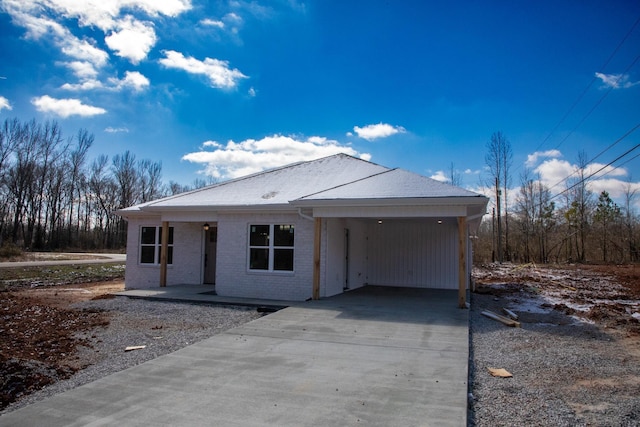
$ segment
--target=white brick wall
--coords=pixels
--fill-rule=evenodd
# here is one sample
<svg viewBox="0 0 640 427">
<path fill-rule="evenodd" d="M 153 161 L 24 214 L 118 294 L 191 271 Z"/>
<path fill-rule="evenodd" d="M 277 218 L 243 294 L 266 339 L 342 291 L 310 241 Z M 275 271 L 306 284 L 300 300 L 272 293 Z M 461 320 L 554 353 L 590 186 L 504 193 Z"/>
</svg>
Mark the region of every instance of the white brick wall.
<svg viewBox="0 0 640 427">
<path fill-rule="evenodd" d="M 386 221 L 381 228 L 375 221 L 367 222 L 351 220 L 323 220 L 321 246 L 320 297 L 341 293 L 344 280 L 344 228 L 350 228 L 350 288 L 355 288 L 367 283 L 382 285 L 445 288 L 457 289 L 457 226 L 453 222 L 440 225 L 428 224 L 421 220 L 418 228 L 415 221 Z M 240 297 L 291 300 L 304 300 L 312 298 L 314 222 L 293 213 L 269 214 L 219 214 L 216 266 L 216 290 L 219 295 Z M 250 224 L 293 224 L 295 228 L 294 272 L 257 272 L 248 270 L 248 233 Z M 204 233 L 201 222 L 184 223 L 169 222 L 174 229 L 173 265 L 168 266 L 167 284 L 201 284 L 203 279 L 203 263 Z M 125 280 L 127 289 L 159 287 L 160 269 L 158 265 L 144 265 L 139 263 L 139 234 L 142 226 L 162 226 L 157 216 L 131 219 L 128 225 L 127 262 Z M 396 260 L 390 259 L 391 255 L 396 256 Z"/>
<path fill-rule="evenodd" d="M 312 296 L 313 269 L 313 244 L 314 234 L 313 221 L 302 218 L 296 214 L 220 214 L 218 220 L 218 232 L 216 278 L 216 290 L 219 295 L 242 297 L 291 300 L 306 300 Z M 294 272 L 257 272 L 248 270 L 248 232 L 250 224 L 291 224 L 295 225 Z"/>
<path fill-rule="evenodd" d="M 167 285 L 184 284 L 202 284 L 202 261 L 203 236 L 202 223 L 182 223 L 172 222 L 168 225 L 174 228 L 173 264 L 167 267 Z M 149 217 L 130 219 L 128 223 L 127 254 L 125 277 L 125 285 L 127 289 L 153 288 L 159 287 L 160 275 L 160 265 L 147 265 L 139 263 L 139 235 L 142 226 L 152 226 L 161 227 L 161 223 L 157 218 Z"/>
</svg>

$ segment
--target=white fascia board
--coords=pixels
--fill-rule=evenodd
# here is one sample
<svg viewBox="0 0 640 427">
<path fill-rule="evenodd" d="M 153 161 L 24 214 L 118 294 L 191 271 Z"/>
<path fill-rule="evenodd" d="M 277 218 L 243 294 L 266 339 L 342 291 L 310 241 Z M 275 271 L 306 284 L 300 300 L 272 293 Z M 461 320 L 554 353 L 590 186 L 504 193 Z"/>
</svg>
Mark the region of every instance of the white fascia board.
<svg viewBox="0 0 640 427">
<path fill-rule="evenodd" d="M 151 216 L 165 221 L 174 222 L 217 222 L 220 213 L 231 214 L 240 214 L 253 213 L 258 214 L 279 213 L 292 213 L 297 214 L 298 210 L 288 204 L 286 205 L 273 205 L 231 206 L 223 206 L 199 207 L 195 210 L 194 207 L 168 207 L 160 208 L 156 207 L 144 211 L 138 214 L 144 216 Z"/>
<path fill-rule="evenodd" d="M 313 217 L 332 218 L 413 218 L 436 217 L 455 217 L 466 216 L 467 212 L 466 206 L 462 205 L 455 206 L 447 205 L 441 206 L 355 206 L 315 207 L 313 210 Z"/>
<path fill-rule="evenodd" d="M 159 218 L 159 214 L 154 213 L 145 211 L 137 210 L 131 210 L 122 209 L 112 212 L 125 219 L 134 218 L 152 218 L 156 219 Z"/>
<path fill-rule="evenodd" d="M 486 205 L 488 198 L 481 196 L 473 197 L 448 197 L 400 198 L 352 199 L 338 199 L 296 200 L 290 201 L 291 205 L 298 207 L 341 207 L 350 206 L 354 207 L 411 206 L 467 206 L 474 205 L 479 206 Z"/>
<path fill-rule="evenodd" d="M 142 209 L 146 212 L 160 213 L 164 215 L 171 212 L 209 212 L 213 213 L 218 212 L 237 212 L 241 213 L 252 212 L 263 212 L 267 211 L 272 212 L 276 212 L 289 211 L 296 212 L 297 209 L 288 204 L 238 205 L 218 205 L 178 206 L 149 206 Z"/>
<path fill-rule="evenodd" d="M 191 211 L 189 212 L 166 212 L 161 215 L 162 221 L 175 222 L 195 222 L 210 223 L 214 223 L 218 221 L 218 213 L 214 211 Z"/>
</svg>

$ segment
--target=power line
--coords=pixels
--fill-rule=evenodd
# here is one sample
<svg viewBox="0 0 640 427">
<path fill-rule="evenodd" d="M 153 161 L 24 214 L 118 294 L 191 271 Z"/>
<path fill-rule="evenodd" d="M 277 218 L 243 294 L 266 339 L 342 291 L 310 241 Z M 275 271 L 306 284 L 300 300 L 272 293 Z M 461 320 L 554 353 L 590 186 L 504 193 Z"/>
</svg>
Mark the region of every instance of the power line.
<svg viewBox="0 0 640 427">
<path fill-rule="evenodd" d="M 545 138 L 536 148 L 534 152 L 538 151 L 550 138 L 559 127 L 573 111 L 598 78 L 594 75 L 594 76 L 579 96 L 572 104 L 569 109 L 556 124 Z M 640 23 L 640 15 L 630 29 L 616 47 L 600 68 L 601 72 L 605 70 L 607 66 L 622 46 Z M 580 124 L 573 129 L 569 134 L 573 133 L 586 117 L 584 117 Z M 604 98 L 604 96 L 597 104 L 588 114 L 590 114 Z M 567 138 L 566 136 L 561 143 L 556 148 L 564 142 Z M 622 77 L 621 75 L 618 80 Z M 638 58 L 636 58 L 635 63 Z"/>
<path fill-rule="evenodd" d="M 586 162 L 587 164 L 592 163 L 604 153 L 623 140 L 628 136 L 635 131 L 640 127 L 640 123 L 632 128 L 602 151 L 596 156 L 592 159 Z M 567 181 L 578 172 L 576 170 L 569 175 L 552 186 L 548 189 L 550 190 Z"/>
<path fill-rule="evenodd" d="M 591 114 L 604 100 L 611 92 L 617 85 L 620 81 L 627 73 L 636 63 L 640 58 L 639 54 L 626 69 L 618 77 L 615 82 L 612 83 L 607 91 L 596 102 L 593 106 L 582 118 L 578 123 L 558 144 L 555 148 L 556 149 L 560 147 L 584 122 Z"/>
<path fill-rule="evenodd" d="M 569 191 L 579 185 L 583 183 L 614 163 L 632 152 L 640 147 L 640 144 L 638 144 L 633 147 L 622 154 L 615 159 L 603 166 L 599 169 L 588 176 L 580 180 L 571 186 L 567 188 L 559 193 L 551 197 L 549 200 L 553 200 L 562 194 Z M 635 127 L 636 130 L 640 125 L 640 124 Z"/>
</svg>

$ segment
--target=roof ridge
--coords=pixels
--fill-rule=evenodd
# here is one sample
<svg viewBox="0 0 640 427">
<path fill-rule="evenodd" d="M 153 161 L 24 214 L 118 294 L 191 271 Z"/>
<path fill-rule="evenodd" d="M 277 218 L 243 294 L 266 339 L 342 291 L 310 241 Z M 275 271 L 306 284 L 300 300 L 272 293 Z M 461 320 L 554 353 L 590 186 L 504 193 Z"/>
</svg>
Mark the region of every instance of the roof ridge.
<svg viewBox="0 0 640 427">
<path fill-rule="evenodd" d="M 386 170 L 374 173 L 370 175 L 348 182 L 332 187 L 321 190 L 316 192 L 301 196 L 297 200 L 303 199 L 311 196 L 342 187 L 356 183 L 377 176 L 394 171 L 399 168 L 389 168 L 370 162 L 368 162 L 385 168 Z"/>
<path fill-rule="evenodd" d="M 160 202 L 162 202 L 208 190 L 213 188 L 220 187 L 230 184 L 254 178 L 262 175 L 266 175 L 283 170 L 297 167 L 303 165 L 322 161 L 334 157 L 348 157 L 357 160 L 376 165 L 375 163 L 355 157 L 346 153 L 341 152 L 335 154 L 309 160 L 304 160 L 275 167 L 239 177 L 216 183 L 199 188 L 168 196 L 160 199 L 154 200 L 136 205 L 137 206 L 150 206 Z"/>
</svg>

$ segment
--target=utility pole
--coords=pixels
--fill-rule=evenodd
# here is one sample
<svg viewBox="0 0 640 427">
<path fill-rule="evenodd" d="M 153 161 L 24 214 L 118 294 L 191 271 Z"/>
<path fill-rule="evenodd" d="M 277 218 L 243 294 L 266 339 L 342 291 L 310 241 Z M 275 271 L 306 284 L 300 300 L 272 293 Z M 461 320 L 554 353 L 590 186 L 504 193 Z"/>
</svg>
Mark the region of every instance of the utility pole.
<svg viewBox="0 0 640 427">
<path fill-rule="evenodd" d="M 496 259 L 495 254 L 496 239 L 495 230 L 495 222 L 496 216 L 495 208 L 496 207 L 492 208 L 492 256 L 491 258 L 494 263 Z"/>
<path fill-rule="evenodd" d="M 502 247 L 501 222 L 501 192 L 499 184 L 499 179 L 500 178 L 496 177 L 496 193 L 497 215 L 497 248 L 498 262 L 501 264 L 503 261 Z"/>
</svg>

